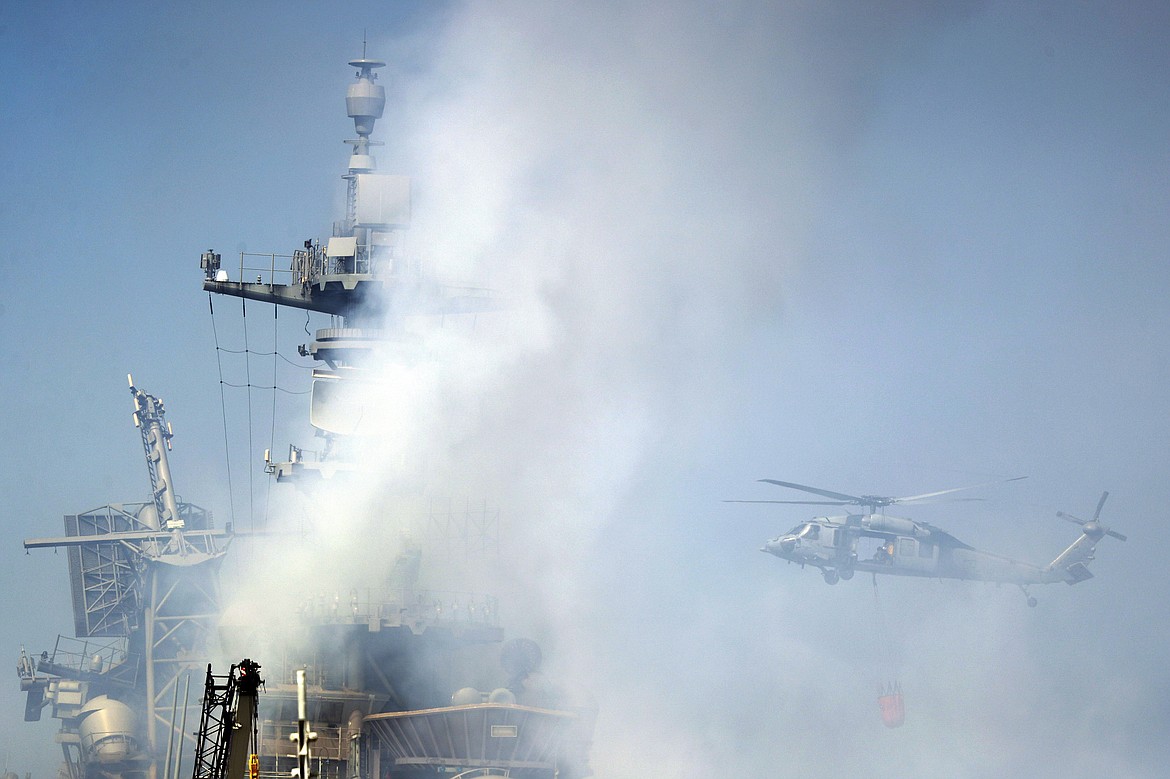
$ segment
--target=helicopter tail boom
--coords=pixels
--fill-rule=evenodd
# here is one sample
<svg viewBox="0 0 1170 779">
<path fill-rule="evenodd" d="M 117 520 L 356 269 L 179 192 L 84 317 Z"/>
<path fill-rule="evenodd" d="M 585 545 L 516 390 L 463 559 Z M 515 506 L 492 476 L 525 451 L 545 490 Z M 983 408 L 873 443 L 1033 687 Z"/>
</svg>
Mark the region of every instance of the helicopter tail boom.
<svg viewBox="0 0 1170 779">
<path fill-rule="evenodd" d="M 1097 540 L 1082 532 L 1082 536 L 1054 559 L 1045 570 L 1046 574 L 1050 575 L 1052 581 L 1064 581 L 1071 585 L 1084 581 L 1093 577 L 1092 572 L 1088 570 L 1088 565 L 1094 558 L 1095 545 Z"/>
</svg>

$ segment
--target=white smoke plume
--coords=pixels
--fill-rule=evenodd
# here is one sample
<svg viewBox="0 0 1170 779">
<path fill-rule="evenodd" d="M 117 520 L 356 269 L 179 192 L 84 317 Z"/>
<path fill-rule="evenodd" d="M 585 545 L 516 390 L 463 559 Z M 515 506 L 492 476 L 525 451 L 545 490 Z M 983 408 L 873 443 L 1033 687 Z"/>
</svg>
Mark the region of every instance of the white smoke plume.
<svg viewBox="0 0 1170 779">
<path fill-rule="evenodd" d="M 672 674 L 638 678 L 644 650 L 657 654 L 665 626 L 614 623 L 614 602 L 644 611 L 661 597 L 647 553 L 659 536 L 682 531 L 708 511 L 675 516 L 668 502 L 653 508 L 657 516 L 630 516 L 647 484 L 669 485 L 694 466 L 711 425 L 726 415 L 743 333 L 783 315 L 783 280 L 799 254 L 801 216 L 816 193 L 813 132 L 796 109 L 802 98 L 796 84 L 759 77 L 793 55 L 778 45 L 786 15 L 748 7 L 675 10 L 668 6 L 546 7 L 536 4 L 472 4 L 453 14 L 418 76 L 397 78 L 391 51 L 389 110 L 405 113 L 405 152 L 398 153 L 416 182 L 415 221 L 408 240 L 428 268 L 453 283 L 475 283 L 498 291 L 504 311 L 411 326 L 413 357 L 388 359 L 366 408 L 378 413 L 362 456 L 375 473 L 364 487 L 320 501 L 310 510 L 318 541 L 298 555 L 286 545 L 279 566 L 335 576 L 339 592 L 363 580 L 375 585 L 400 545 L 402 505 L 418 506 L 420 497 L 469 496 L 500 506 L 504 549 L 496 571 L 458 570 L 424 561 L 424 581 L 434 587 L 497 590 L 509 634 L 533 636 L 544 645 L 550 676 L 596 701 L 602 710 L 593 762 L 602 776 L 691 775 L 726 758 L 694 738 L 693 711 L 664 719 L 658 692 Z M 685 633 L 708 630 L 720 608 L 710 606 L 680 623 L 680 639 L 702 654 L 707 643 Z M 278 594 L 251 595 L 243 600 L 271 610 Z M 274 582 L 270 565 L 260 565 L 256 579 Z M 681 669 L 701 659 L 681 658 Z"/>
<path fill-rule="evenodd" d="M 600 778 L 771 775 L 785 764 L 804 776 L 1043 775 L 1053 754 L 1080 754 L 1081 765 L 1094 765 L 1073 733 L 1047 726 L 1042 750 L 1021 735 L 1037 716 L 1031 701 L 1000 707 L 1020 688 L 1044 691 L 1054 683 L 1033 660 L 1036 636 L 1004 602 L 970 599 L 955 607 L 952 591 L 890 584 L 902 608 L 882 617 L 865 598 L 833 603 L 807 577 L 744 583 L 743 558 L 707 543 L 720 536 L 718 496 L 691 486 L 711 464 L 711 447 L 754 378 L 751 348 L 765 332 L 783 325 L 790 282 L 814 263 L 804 233 L 867 120 L 872 80 L 899 46 L 964 14 L 905 4 L 873 16 L 806 5 L 629 3 L 555 4 L 500 2 L 459 4 L 423 41 L 387 44 L 388 113 L 401 112 L 401 133 L 380 156 L 416 181 L 410 248 L 447 281 L 491 287 L 507 301 L 503 312 L 412 325 L 416 357 L 386 361 L 374 407 L 380 432 L 362 452 L 376 475 L 364 488 L 314 514 L 325 539 L 302 563 L 373 581 L 399 546 L 395 505 L 463 495 L 500 506 L 504 549 L 498 568 L 429 569 L 427 584 L 498 591 L 507 629 L 544 644 L 550 675 L 595 697 L 600 711 L 592 762 Z M 951 686 L 920 691 L 916 723 L 893 737 L 877 724 L 874 684 L 902 667 Z M 956 655 L 972 666 L 960 679 L 949 664 Z"/>
<path fill-rule="evenodd" d="M 507 310 L 423 333 L 428 362 L 385 365 L 382 429 L 366 457 L 386 465 L 373 495 L 401 495 L 406 480 L 423 478 L 430 492 L 481 495 L 502 508 L 505 528 L 503 570 L 494 574 L 507 626 L 543 642 L 553 676 L 589 691 L 601 708 L 594 762 L 600 776 L 707 776 L 731 765 L 758 767 L 760 755 L 740 754 L 750 710 L 769 707 L 750 690 L 756 657 L 734 657 L 741 638 L 719 593 L 702 594 L 682 575 L 667 539 L 708 520 L 712 508 L 647 497 L 646 490 L 674 490 L 703 459 L 704 441 L 731 410 L 747 335 L 783 317 L 785 284 L 801 253 L 801 227 L 829 170 L 820 135 L 849 136 L 838 112 L 854 114 L 848 103 L 810 109 L 806 68 L 822 59 L 794 32 L 814 20 L 804 11 L 743 6 L 597 5 L 571 7 L 504 3 L 461 6 L 432 48 L 421 75 L 402 81 L 409 153 L 404 155 L 418 190 L 410 245 L 451 282 L 476 282 L 501 292 Z M 853 90 L 824 73 L 817 88 L 847 95 Z M 738 668 L 710 665 L 714 653 Z M 806 651 L 785 645 L 784 656 Z"/>
</svg>

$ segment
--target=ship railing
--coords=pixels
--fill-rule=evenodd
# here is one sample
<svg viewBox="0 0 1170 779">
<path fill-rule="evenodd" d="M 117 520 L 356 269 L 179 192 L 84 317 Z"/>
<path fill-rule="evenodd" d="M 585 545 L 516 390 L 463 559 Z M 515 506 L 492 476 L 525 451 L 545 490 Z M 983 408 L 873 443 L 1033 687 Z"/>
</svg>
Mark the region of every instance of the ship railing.
<svg viewBox="0 0 1170 779">
<path fill-rule="evenodd" d="M 290 772 L 298 766 L 298 757 L 294 754 L 274 754 L 270 757 L 267 753 L 261 753 L 259 772 L 256 779 L 288 779 Z M 315 779 L 349 779 L 346 763 L 342 761 L 330 759 L 322 759 L 314 752 L 311 756 L 311 776 Z M 282 749 L 287 750 L 287 746 L 282 744 Z"/>
<path fill-rule="evenodd" d="M 430 625 L 443 626 L 482 626 L 499 627 L 498 599 L 492 596 L 469 592 L 405 589 L 367 589 L 362 590 L 354 589 L 345 594 L 338 592 L 329 595 L 321 594 L 303 601 L 299 610 L 303 620 L 314 623 L 361 624 L 377 622 L 381 625 L 409 625 L 417 628 Z"/>
<path fill-rule="evenodd" d="M 297 724 L 280 721 L 264 720 L 258 723 L 259 754 L 290 758 L 295 766 L 296 752 L 296 744 L 290 740 L 289 736 L 297 732 Z M 349 744 L 347 729 L 343 727 L 324 725 L 314 722 L 312 726 L 318 737 L 312 746 L 312 755 L 314 759 L 327 760 L 343 760 L 348 758 Z"/>
<path fill-rule="evenodd" d="M 323 275 L 351 273 L 356 271 L 346 263 L 353 263 L 354 257 L 329 257 L 317 247 L 294 251 L 290 256 L 286 254 L 241 252 L 237 278 L 244 283 L 255 283 L 269 286 L 310 285 Z M 361 257 L 355 270 L 360 273 L 369 273 L 373 270 L 369 260 Z"/>
<path fill-rule="evenodd" d="M 289 461 L 293 463 L 306 462 L 317 462 L 323 460 L 323 453 L 318 450 L 307 449 L 289 444 Z"/>
<path fill-rule="evenodd" d="M 244 283 L 252 283 L 253 276 L 256 284 L 263 284 L 271 287 L 307 283 L 310 279 L 308 264 L 305 258 L 308 252 L 298 250 L 292 255 L 270 254 L 240 252 L 239 280 Z M 281 267 L 277 267 L 279 258 Z"/>
<path fill-rule="evenodd" d="M 322 276 L 355 274 L 372 275 L 383 273 L 398 275 L 417 273 L 417 268 L 391 247 L 377 247 L 359 246 L 356 256 L 329 257 L 321 246 L 313 245 L 289 254 L 240 252 L 238 279 L 241 283 L 254 283 L 271 287 L 282 286 L 307 286 L 317 282 Z M 223 270 L 217 281 L 228 281 L 227 271 Z"/>
<path fill-rule="evenodd" d="M 48 652 L 42 652 L 37 661 L 37 670 L 63 677 L 76 679 L 101 677 L 126 686 L 134 686 L 137 681 L 139 665 L 138 656 L 128 652 L 126 640 L 122 638 L 105 641 L 74 638 L 59 634 L 51 656 Z"/>
</svg>

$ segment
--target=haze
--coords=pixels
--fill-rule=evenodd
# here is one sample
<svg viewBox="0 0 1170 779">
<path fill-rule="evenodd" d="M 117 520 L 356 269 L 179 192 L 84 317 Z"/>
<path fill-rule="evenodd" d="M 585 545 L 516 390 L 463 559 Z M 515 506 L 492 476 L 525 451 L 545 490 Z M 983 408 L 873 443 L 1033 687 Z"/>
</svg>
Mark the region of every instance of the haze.
<svg viewBox="0 0 1170 779">
<path fill-rule="evenodd" d="M 7 334 L 3 537 L 9 598 L 0 609 L 9 651 L 43 649 L 72 627 L 64 556 L 21 554 L 22 538 L 60 534 L 60 516 L 148 494 L 123 375 L 165 399 L 176 434 L 173 462 L 181 495 L 241 527 L 286 522 L 324 539 L 311 558 L 277 547 L 242 547 L 226 573 L 244 589 L 376 577 L 401 541 L 383 497 L 487 502 L 501 510 L 501 556 L 477 570 L 429 572 L 442 580 L 483 578 L 502 595 L 501 619 L 513 634 L 539 637 L 558 679 L 595 697 L 600 711 L 592 760 L 598 778 L 734 776 L 1161 777 L 1170 755 L 1170 673 L 1166 672 L 1170 333 L 1168 11 L 1159 3 L 883 3 L 357 3 L 335 10 L 258 4 L 229 8 L 4 3 L 0 212 L 8 236 L 0 317 Z M 500 289 L 512 302 L 508 312 L 415 326 L 433 361 L 398 372 L 393 433 L 368 452 L 381 473 L 341 510 L 314 515 L 257 471 L 261 451 L 309 441 L 301 395 L 232 392 L 222 407 L 214 339 L 238 349 L 245 339 L 237 301 L 215 300 L 215 335 L 196 264 L 201 250 L 288 252 L 338 219 L 349 136 L 341 98 L 365 31 L 370 56 L 386 60 L 387 113 L 375 131 L 380 168 L 415 178 L 413 251 L 445 278 Z M 987 501 L 907 509 L 978 547 L 1045 564 L 1078 534 L 1055 511 L 1086 515 L 1108 489 L 1104 519 L 1130 541 L 1103 540 L 1088 583 L 1037 588 L 1035 610 L 1014 587 L 891 579 L 825 585 L 818 575 L 759 553 L 760 542 L 815 514 L 816 508 L 725 505 L 723 498 L 800 498 L 755 480 L 769 476 L 851 493 L 905 495 L 1023 475 L 1029 479 L 976 493 Z M 51 723 L 25 724 L 16 679 L 0 689 L 10 770 L 50 777 L 59 761 Z M 322 321 L 249 306 L 249 347 L 290 357 Z M 906 690 L 907 725 L 888 731 L 878 718 L 877 686 L 897 678 Z M 300 392 L 308 376 L 279 362 L 276 383 Z M 223 380 L 240 382 L 241 364 L 227 361 Z M 251 365 L 270 385 L 272 362 Z"/>
</svg>

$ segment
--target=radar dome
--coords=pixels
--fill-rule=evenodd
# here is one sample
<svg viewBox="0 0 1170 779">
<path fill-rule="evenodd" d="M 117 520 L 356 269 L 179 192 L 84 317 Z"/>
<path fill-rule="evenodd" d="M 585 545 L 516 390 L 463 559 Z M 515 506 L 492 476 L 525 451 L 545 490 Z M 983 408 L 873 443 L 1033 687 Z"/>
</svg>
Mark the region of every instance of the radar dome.
<svg viewBox="0 0 1170 779">
<path fill-rule="evenodd" d="M 147 503 L 137 512 L 136 519 L 144 526 L 153 529 L 158 529 L 160 528 L 158 511 L 153 503 Z"/>
<path fill-rule="evenodd" d="M 127 759 L 138 752 L 138 745 L 134 736 L 136 721 L 135 713 L 125 703 L 101 695 L 93 698 L 84 705 L 79 714 L 79 733 L 82 751 L 88 759 L 101 763 L 119 762 Z"/>
<path fill-rule="evenodd" d="M 482 695 L 477 689 L 470 687 L 466 687 L 458 690 L 451 696 L 451 705 L 456 706 L 476 705 L 482 703 Z"/>
</svg>

